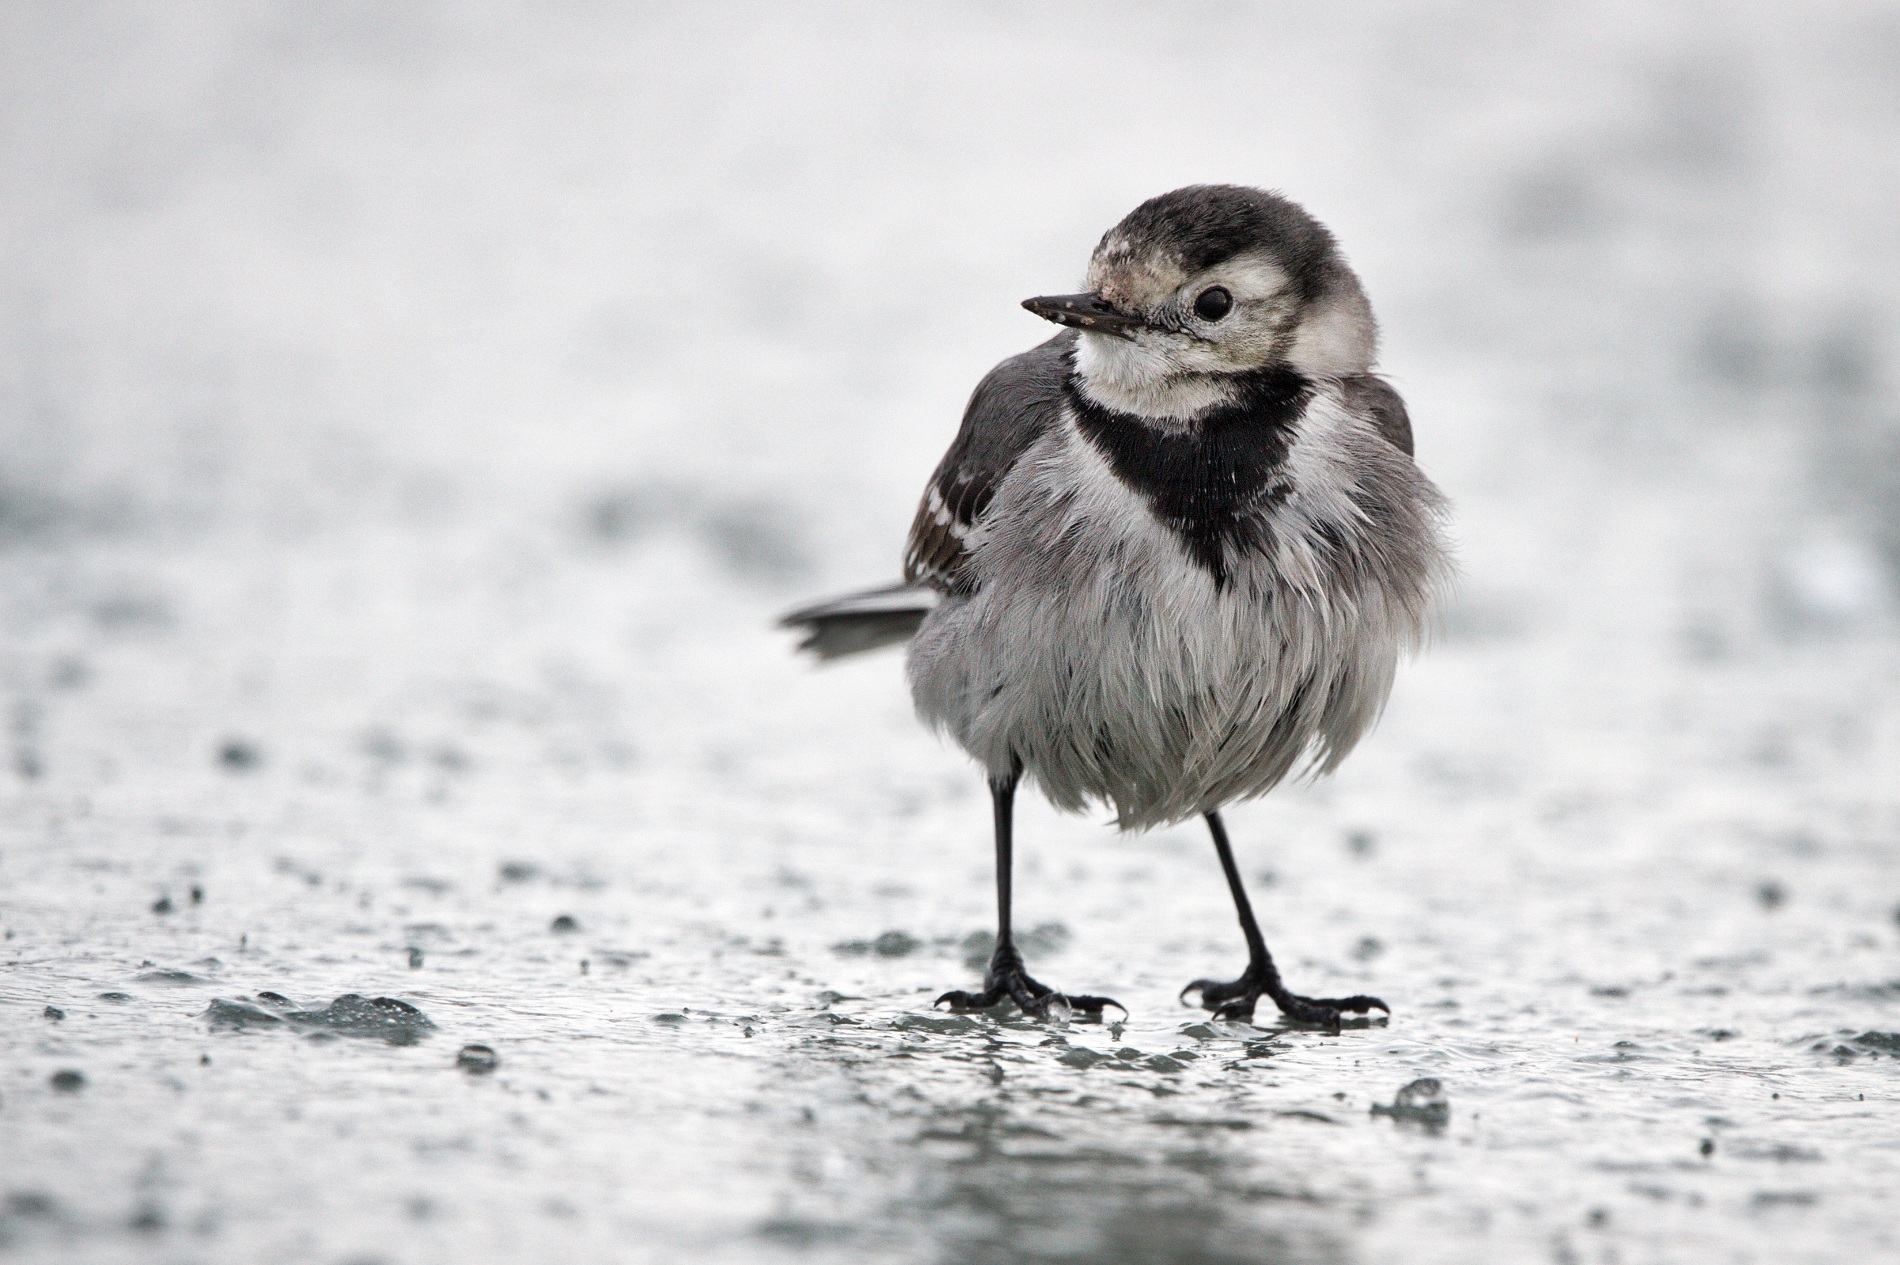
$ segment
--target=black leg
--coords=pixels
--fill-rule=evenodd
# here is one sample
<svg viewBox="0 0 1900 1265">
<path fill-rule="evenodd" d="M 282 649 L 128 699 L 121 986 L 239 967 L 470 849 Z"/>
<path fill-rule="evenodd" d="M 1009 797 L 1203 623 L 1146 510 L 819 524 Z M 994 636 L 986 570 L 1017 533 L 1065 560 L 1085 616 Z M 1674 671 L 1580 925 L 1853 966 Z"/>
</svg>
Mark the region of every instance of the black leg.
<svg viewBox="0 0 1900 1265">
<path fill-rule="evenodd" d="M 1284 985 L 1261 934 L 1245 889 L 1223 824 L 1217 812 L 1209 812 L 1206 817 L 1249 950 L 1249 966 L 1239 979 L 1225 983 L 1205 979 L 1195 980 L 1184 989 L 1181 996 L 1198 991 L 1204 1008 L 1215 1011 L 1217 1017 L 1250 1020 L 1259 997 L 1269 997 L 1284 1015 L 1298 1022 L 1316 1024 L 1338 1032 L 1343 1012 L 1366 1013 L 1375 1008 L 1390 1014 L 1389 1007 L 1380 999 L 1364 995 L 1342 998 L 1310 998 L 1292 994 Z"/>
<path fill-rule="evenodd" d="M 983 991 L 975 994 L 955 989 L 940 996 L 933 1005 L 948 1003 L 956 1010 L 987 1009 L 1010 999 L 1027 1015 L 1038 1018 L 1066 1018 L 1070 1012 L 1100 1015 L 1106 1005 L 1127 1013 L 1125 1008 L 1109 997 L 1060 994 L 1027 976 L 1025 965 L 1013 941 L 1011 913 L 1013 856 L 1013 800 L 1022 771 L 1018 767 L 1005 778 L 990 780 L 994 812 L 998 922 L 996 945 L 986 973 Z"/>
</svg>

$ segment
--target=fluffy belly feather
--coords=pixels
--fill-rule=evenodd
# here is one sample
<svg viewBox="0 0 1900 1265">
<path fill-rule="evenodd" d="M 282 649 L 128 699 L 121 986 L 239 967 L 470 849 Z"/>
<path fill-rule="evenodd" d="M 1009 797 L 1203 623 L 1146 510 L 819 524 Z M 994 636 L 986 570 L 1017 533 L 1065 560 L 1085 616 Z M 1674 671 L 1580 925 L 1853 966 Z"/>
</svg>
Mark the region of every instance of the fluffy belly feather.
<svg viewBox="0 0 1900 1265">
<path fill-rule="evenodd" d="M 1294 541 L 1237 559 L 1223 585 L 1189 561 L 1180 543 L 1069 427 L 1042 440 L 1000 491 L 976 555 L 981 580 L 974 596 L 949 600 L 927 619 L 909 653 L 910 682 L 920 715 L 949 733 L 996 777 L 1020 764 L 1059 808 L 1081 810 L 1093 802 L 1111 805 L 1123 829 L 1139 829 L 1188 818 L 1264 792 L 1304 766 L 1328 771 L 1371 725 L 1388 694 L 1406 630 L 1377 586 L 1311 585 L 1288 573 Z"/>
</svg>

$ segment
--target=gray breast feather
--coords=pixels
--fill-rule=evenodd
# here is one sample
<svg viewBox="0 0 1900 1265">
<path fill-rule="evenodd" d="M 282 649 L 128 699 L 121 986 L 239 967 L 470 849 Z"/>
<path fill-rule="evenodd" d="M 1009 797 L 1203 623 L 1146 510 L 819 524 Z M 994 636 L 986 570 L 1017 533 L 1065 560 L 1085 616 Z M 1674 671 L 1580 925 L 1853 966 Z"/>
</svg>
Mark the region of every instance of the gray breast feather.
<svg viewBox="0 0 1900 1265">
<path fill-rule="evenodd" d="M 1076 335 L 1067 332 L 999 364 L 980 382 L 967 407 L 959 433 L 928 484 L 910 530 L 905 565 L 906 581 L 954 593 L 968 593 L 976 581 L 967 566 L 977 532 L 996 491 L 1025 452 L 1058 422 Z"/>
<path fill-rule="evenodd" d="M 1385 703 L 1400 654 L 1423 640 L 1433 596 L 1450 571 L 1439 496 L 1358 394 L 1323 383 L 1299 419 L 1283 468 L 1289 494 L 1263 507 L 1259 543 L 1237 554 L 1225 588 L 1187 560 L 1179 540 L 1116 475 L 1067 414 L 1040 435 L 1000 481 L 966 562 L 971 586 L 927 617 L 912 647 L 908 669 L 918 710 L 999 776 L 1019 761 L 1058 807 L 1079 811 L 1092 802 L 1112 804 L 1124 829 L 1179 821 L 1265 792 L 1295 771 L 1330 771 L 1372 725 Z"/>
</svg>

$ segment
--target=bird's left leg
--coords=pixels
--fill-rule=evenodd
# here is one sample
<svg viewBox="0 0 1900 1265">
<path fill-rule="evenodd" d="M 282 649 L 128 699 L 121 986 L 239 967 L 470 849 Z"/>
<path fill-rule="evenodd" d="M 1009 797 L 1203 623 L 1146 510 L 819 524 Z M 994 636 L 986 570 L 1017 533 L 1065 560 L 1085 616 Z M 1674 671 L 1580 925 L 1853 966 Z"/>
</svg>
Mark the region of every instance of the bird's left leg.
<svg viewBox="0 0 1900 1265">
<path fill-rule="evenodd" d="M 1087 995 L 1062 995 L 1030 977 L 1013 940 L 1011 920 L 1013 849 L 1013 799 L 1022 772 L 1019 765 L 1003 778 L 992 778 L 990 784 L 994 808 L 998 918 L 996 945 L 986 972 L 983 991 L 977 994 L 959 990 L 943 993 L 933 1005 L 949 1003 L 954 1010 L 986 1009 L 1012 999 L 1026 1015 L 1041 1019 L 1065 1017 L 1073 1011 L 1099 1016 L 1106 1005 L 1127 1012 L 1112 998 Z"/>
<path fill-rule="evenodd" d="M 1209 812 L 1206 817 L 1249 950 L 1249 964 L 1243 975 L 1231 982 L 1196 979 L 1181 992 L 1184 1000 L 1189 992 L 1200 992 L 1202 1006 L 1222 1018 L 1251 1020 L 1258 998 L 1267 997 L 1289 1018 L 1299 1022 L 1317 1024 L 1337 1033 L 1343 1012 L 1366 1013 L 1375 1008 L 1390 1014 L 1389 1007 L 1378 998 L 1363 995 L 1341 998 L 1310 998 L 1291 993 L 1284 985 L 1263 939 L 1247 896 L 1223 824 L 1217 812 Z"/>
</svg>

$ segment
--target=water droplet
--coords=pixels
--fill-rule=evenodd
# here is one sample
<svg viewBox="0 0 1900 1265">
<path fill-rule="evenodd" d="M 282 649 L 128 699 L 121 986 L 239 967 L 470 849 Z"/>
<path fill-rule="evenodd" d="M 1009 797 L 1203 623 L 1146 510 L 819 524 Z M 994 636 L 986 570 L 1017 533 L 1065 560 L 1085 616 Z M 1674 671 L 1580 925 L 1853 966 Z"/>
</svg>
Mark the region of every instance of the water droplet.
<svg viewBox="0 0 1900 1265">
<path fill-rule="evenodd" d="M 484 1075 L 492 1073 L 499 1067 L 500 1060 L 497 1054 L 491 1047 L 481 1044 L 470 1044 L 465 1046 L 458 1052 L 456 1060 L 457 1066 L 473 1075 Z"/>
</svg>

